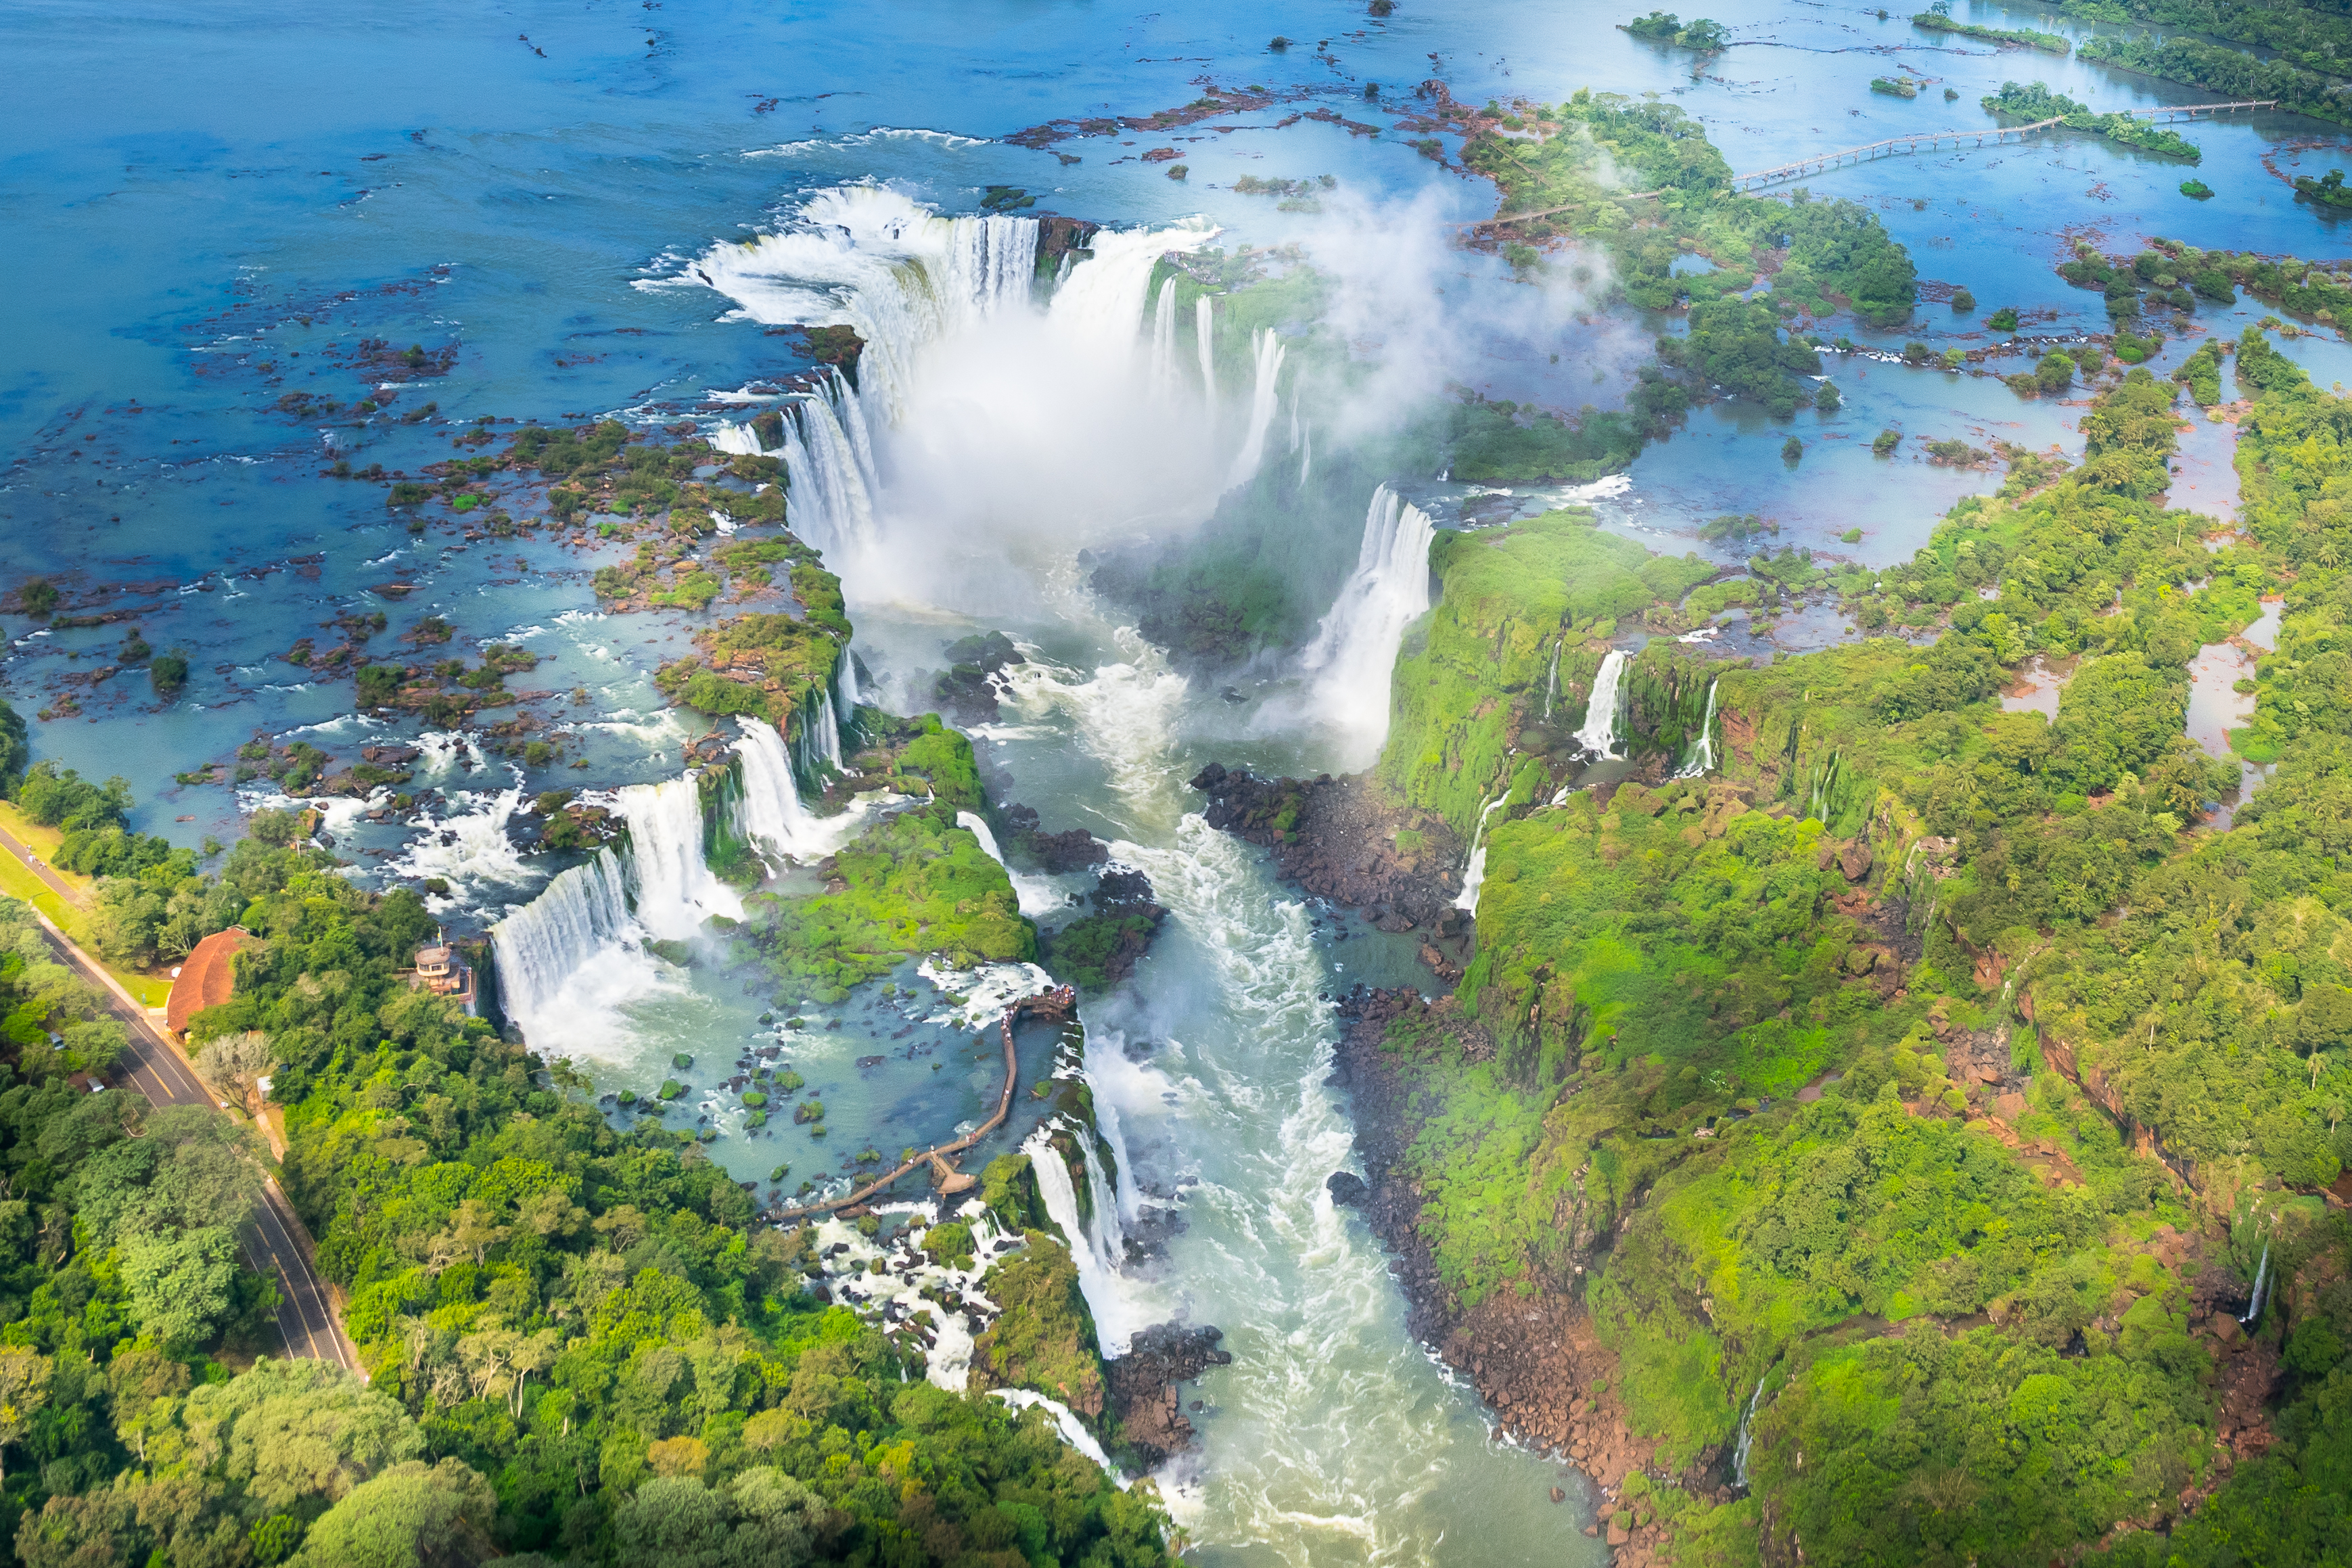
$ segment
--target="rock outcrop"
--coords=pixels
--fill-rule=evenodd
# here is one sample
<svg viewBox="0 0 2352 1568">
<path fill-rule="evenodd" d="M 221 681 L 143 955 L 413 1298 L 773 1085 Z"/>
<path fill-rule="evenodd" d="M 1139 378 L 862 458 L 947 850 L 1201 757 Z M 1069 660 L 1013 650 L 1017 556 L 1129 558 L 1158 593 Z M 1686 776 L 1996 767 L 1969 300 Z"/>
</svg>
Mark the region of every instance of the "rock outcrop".
<svg viewBox="0 0 2352 1568">
<path fill-rule="evenodd" d="M 1223 1332 L 1212 1326 L 1187 1327 L 1170 1321 L 1147 1328 L 1134 1335 L 1128 1354 L 1108 1363 L 1110 1399 L 1125 1440 L 1154 1467 L 1191 1447 L 1197 1431 L 1182 1413 L 1181 1384 L 1196 1380 L 1208 1367 L 1232 1363 L 1233 1354 L 1217 1347 Z"/>
</svg>

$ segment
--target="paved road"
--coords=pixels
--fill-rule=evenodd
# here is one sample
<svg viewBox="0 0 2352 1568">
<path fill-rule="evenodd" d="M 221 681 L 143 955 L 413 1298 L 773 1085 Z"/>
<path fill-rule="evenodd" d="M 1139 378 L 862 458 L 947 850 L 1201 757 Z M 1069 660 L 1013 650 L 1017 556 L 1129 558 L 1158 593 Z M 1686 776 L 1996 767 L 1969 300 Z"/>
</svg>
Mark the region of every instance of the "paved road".
<svg viewBox="0 0 2352 1568">
<path fill-rule="evenodd" d="M 275 1318 L 283 1353 L 290 1357 L 331 1360 L 354 1373 L 362 1371 L 359 1356 L 337 1320 L 329 1291 L 312 1266 L 310 1239 L 274 1178 L 268 1178 L 262 1200 L 242 1239 L 254 1267 L 278 1276 L 282 1300 Z M 110 976 L 43 918 L 44 932 L 61 962 L 97 985 L 107 1007 L 124 1026 L 131 1043 L 113 1077 L 119 1084 L 137 1089 L 155 1105 L 219 1105 L 185 1060 L 139 1005 L 117 988 Z M 0 846 L 35 871 L 45 883 L 71 901 L 75 891 L 10 835 L 0 830 Z"/>
</svg>

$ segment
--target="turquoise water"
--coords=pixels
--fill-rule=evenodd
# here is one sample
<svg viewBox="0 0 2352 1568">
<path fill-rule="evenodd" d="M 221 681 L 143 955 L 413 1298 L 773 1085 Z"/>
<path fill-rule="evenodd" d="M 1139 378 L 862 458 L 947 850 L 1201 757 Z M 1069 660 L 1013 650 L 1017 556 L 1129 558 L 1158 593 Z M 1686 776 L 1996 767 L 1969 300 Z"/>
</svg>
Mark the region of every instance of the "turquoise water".
<svg viewBox="0 0 2352 1568">
<path fill-rule="evenodd" d="M 141 826 L 194 844 L 273 795 L 169 782 L 257 736 L 336 753 L 418 732 L 352 715 L 351 692 L 278 657 L 342 613 L 385 611 L 378 651 L 428 613 L 456 624 L 458 648 L 518 640 L 544 661 L 514 684 L 568 747 L 562 765 L 533 770 L 464 737 L 432 735 L 421 819 L 370 822 L 339 807 L 329 830 L 364 879 L 445 879 L 448 918 L 473 930 L 533 897 L 557 866 L 527 849 L 515 807 L 531 792 L 674 778 L 692 728 L 664 710 L 648 677 L 695 624 L 682 615 L 601 616 L 588 577 L 624 552 L 479 535 L 446 519 L 413 536 L 374 485 L 330 478 L 334 459 L 415 470 L 477 419 L 718 423 L 806 363 L 688 272 L 715 244 L 787 226 L 818 190 L 876 180 L 945 215 L 973 213 L 986 185 L 1022 185 L 1046 209 L 1128 230 L 1220 227 L 1219 247 L 1300 245 L 1344 284 L 1333 326 L 1388 408 L 1460 384 L 1562 408 L 1617 405 L 1659 324 L 1595 310 L 1570 286 L 1522 284 L 1446 245 L 1447 225 L 1491 214 L 1493 195 L 1401 144 L 1290 113 L 1315 107 L 1383 127 L 1413 83 L 1440 75 L 1458 98 L 1655 90 L 1700 116 L 1738 170 L 1907 132 L 1987 123 L 1975 100 L 2007 79 L 2038 79 L 2103 110 L 2198 100 L 2129 73 L 1927 35 L 1857 9 L 1717 5 L 1738 47 L 1704 61 L 1619 34 L 1614 8 L 1409 4 L 1378 23 L 1352 5 L 1204 5 L 1168 14 L 1069 5 L 456 7 L 5 7 L 15 68 L 0 115 L 12 332 L 0 368 L 2 585 L 48 574 L 79 614 L 131 607 L 135 621 L 48 633 L 4 615 L 8 695 L 27 713 L 72 693 L 82 714 L 35 725 L 41 754 L 134 782 Z M 1481 1410 L 1411 1342 L 1377 1247 L 1320 1190 L 1350 1153 L 1343 1104 L 1322 1085 L 1333 1021 L 1318 997 L 1364 977 L 1411 979 L 1411 959 L 1285 893 L 1253 853 L 1202 830 L 1181 782 L 1209 759 L 1296 770 L 1332 766 L 1332 740 L 1282 708 L 1283 670 L 1237 705 L 1179 674 L 1083 591 L 1070 560 L 1078 546 L 1188 529 L 1213 509 L 1248 415 L 1248 387 L 1227 385 L 1216 414 L 1154 404 L 1113 350 L 1150 321 L 1108 310 L 1071 336 L 1026 315 L 926 347 L 907 413 L 885 431 L 879 553 L 845 568 L 864 658 L 887 701 L 919 711 L 945 642 L 983 625 L 1018 637 L 1032 655 L 981 752 L 1006 795 L 1098 835 L 1153 878 L 1172 921 L 1132 984 L 1088 1010 L 1098 1100 L 1116 1108 L 1140 1232 L 1181 1224 L 1120 1282 L 1133 1312 L 1217 1322 L 1237 1361 L 1202 1385 L 1204 1448 L 1167 1481 L 1211 1562 L 1597 1562 L 1582 1508 L 1545 1502 L 1556 1468 L 1492 1441 Z M 1839 170 L 1807 185 L 1871 204 L 1931 279 L 1973 289 L 1973 317 L 1932 305 L 1884 333 L 1833 322 L 1866 350 L 1982 345 L 1984 313 L 2015 303 L 2050 335 L 2105 327 L 2100 302 L 2050 270 L 2077 235 L 2119 249 L 2149 236 L 2305 256 L 2341 254 L 2340 231 L 2275 178 L 2342 160 L 2337 129 L 2262 114 L 2190 128 L 2214 201 L 2179 197 L 2180 165 L 2075 135 Z M 707 958 L 620 1004 L 593 1037 L 546 1046 L 582 1058 L 604 1090 L 649 1091 L 688 1050 L 695 1089 L 669 1126 L 712 1117 L 715 1156 L 747 1181 L 788 1163 L 797 1183 L 941 1136 L 992 1102 L 996 1049 L 902 973 L 914 1003 L 866 992 L 780 1040 L 770 995 Z M 2080 453 L 2076 406 L 2020 400 L 1992 379 L 1830 355 L 1844 408 L 1781 424 L 1718 405 L 1643 455 L 1602 513 L 1657 549 L 1701 549 L 1695 528 L 1718 512 L 1764 513 L 1789 542 L 1879 566 L 1908 555 L 1946 507 L 1999 476 L 1927 465 L 1916 448 L 1946 436 Z M 998 139 L 1059 117 L 1144 113 L 1192 100 L 1205 82 L 1315 95 L 1161 135 L 1080 135 L 1035 150 Z M 829 1108 L 822 1144 L 782 1118 L 748 1138 L 716 1085 L 745 1050 L 772 1044 Z M 87 685 L 131 624 L 194 667 L 184 699 L 163 705 L 133 675 Z M 366 422 L 282 411 L 292 392 L 356 397 L 403 372 L 361 343 L 447 357 Z M 2228 520 L 2228 426 L 2198 426 L 2184 456 L 2183 500 Z M 1282 214 L 1234 182 L 1331 174 L 1327 215 Z M 2324 382 L 2352 377 L 2352 347 L 2326 331 L 2282 346 Z M 1972 19 L 2084 35 L 2034 7 L 1974 7 Z M 1869 77 L 1906 67 L 1931 82 L 1916 101 L 1870 94 Z M 2264 311 L 2250 300 L 2194 323 L 2232 334 Z M 1429 475 L 1392 475 L 1440 509 L 1464 498 Z M 1328 442 L 1361 407 L 1308 404 Z M 1841 635 L 1821 614 L 1783 623 L 1807 643 Z M 1372 479 L 1357 474 L 1329 505 L 1360 514 Z M 1139 154 L 1166 145 L 1191 171 L 1181 184 Z M 1297 462 L 1277 414 L 1263 462 Z M 1868 452 L 1882 427 L 1908 437 L 1893 460 Z"/>
</svg>

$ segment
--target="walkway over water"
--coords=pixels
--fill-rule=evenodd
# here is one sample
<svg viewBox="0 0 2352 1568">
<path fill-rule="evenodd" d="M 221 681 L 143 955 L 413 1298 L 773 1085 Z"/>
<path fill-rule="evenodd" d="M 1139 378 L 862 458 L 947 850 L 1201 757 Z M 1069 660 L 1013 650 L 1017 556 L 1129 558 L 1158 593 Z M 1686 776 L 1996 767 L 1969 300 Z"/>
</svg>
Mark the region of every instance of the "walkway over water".
<svg viewBox="0 0 2352 1568">
<path fill-rule="evenodd" d="M 890 1172 L 844 1196 L 771 1212 L 764 1217 L 779 1224 L 858 1205 L 920 1166 L 930 1165 L 944 1194 L 964 1191 L 976 1184 L 971 1176 L 956 1172 L 948 1157 L 966 1151 L 998 1128 L 1008 1116 L 1017 1081 L 1017 1058 L 1013 1025 L 1026 1013 L 1065 1022 L 1076 1015 L 1076 991 L 1066 985 L 1017 999 L 1004 1009 L 1000 1025 L 1005 1061 L 1005 1079 L 995 1112 L 971 1133 L 916 1153 Z"/>
<path fill-rule="evenodd" d="M 1921 132 L 1822 153 L 1763 170 L 1732 175 L 1730 188 L 1740 193 L 1825 172 L 1843 165 L 1935 150 L 1944 145 L 1979 147 L 2027 137 L 2065 123 L 2064 117 L 2053 117 L 2019 126 Z M 2225 112 L 2276 107 L 2278 100 L 2242 100 L 2230 102 L 2123 110 L 2118 113 L 2156 123 Z M 1514 224 L 1577 210 L 1580 203 L 1507 215 L 1454 226 L 1464 233 L 1481 234 Z M 1622 200 L 1635 201 L 1668 195 L 1664 188 L 1626 195 Z"/>
<path fill-rule="evenodd" d="M 1944 144 L 1980 146 L 2025 138 L 2066 122 L 2063 115 L 2015 127 L 1990 127 L 1964 131 L 1944 131 L 1918 133 L 1823 153 L 1764 170 L 1733 175 L 1732 189 L 1742 192 L 1819 173 L 1845 164 L 1937 149 Z M 2277 100 L 2244 100 L 2231 102 L 2123 110 L 2127 117 L 2160 123 L 2238 110 L 2276 107 Z"/>
</svg>

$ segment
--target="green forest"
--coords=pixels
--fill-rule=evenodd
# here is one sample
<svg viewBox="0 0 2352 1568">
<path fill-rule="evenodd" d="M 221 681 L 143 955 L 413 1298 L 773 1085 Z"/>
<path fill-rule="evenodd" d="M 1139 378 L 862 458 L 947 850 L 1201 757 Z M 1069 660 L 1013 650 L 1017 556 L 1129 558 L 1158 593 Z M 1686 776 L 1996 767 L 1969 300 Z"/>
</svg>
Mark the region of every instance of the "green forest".
<svg viewBox="0 0 2352 1568">
<path fill-rule="evenodd" d="M 1550 798 L 1605 637 L 1646 615 L 1675 624 L 1679 569 L 1561 515 L 1438 541 L 1444 598 L 1400 659 L 1387 783 L 1465 831 L 1493 797 L 1475 954 L 1451 998 L 1389 1025 L 1385 1047 L 1413 1086 L 1415 1134 L 1402 1171 L 1423 1194 L 1419 1227 L 1457 1310 L 1501 1290 L 1580 1296 L 1616 1360 L 1625 1405 L 1668 1473 L 1730 1449 L 1752 1405 L 1749 1491 L 1725 1504 L 1666 1485 L 1652 1502 L 1679 1562 L 1998 1563 L 2340 1564 L 2352 1536 L 2352 1226 L 2345 1208 L 2352 1112 L 2352 743 L 2343 458 L 2352 401 L 2319 391 L 2254 328 L 2230 348 L 2251 407 L 2237 446 L 2247 536 L 2209 555 L 2205 521 L 2163 508 L 2181 389 L 2120 364 L 2097 386 L 2079 468 L 1958 506 L 1908 565 L 1837 586 L 1849 609 L 1920 628 L 1932 643 L 1869 639 L 1751 668 L 1655 642 L 1627 675 L 1635 753 L 1678 763 L 1695 744 L 1696 695 L 1716 687 L 1719 773 Z M 2240 778 L 2183 735 L 2189 659 L 2256 620 L 2262 597 L 2283 598 L 2281 634 L 2256 668 L 2254 718 L 2231 736 L 2240 758 L 2275 766 L 2222 831 L 2199 820 Z M 2068 671 L 2054 716 L 2000 710 L 1998 694 L 2034 658 Z M 2275 1282 L 2252 1322 L 2236 1322 L 2263 1269 Z"/>
<path fill-rule="evenodd" d="M 127 1043 L 99 992 L 60 963 L 28 908 L 0 900 L 0 1553 L 30 1568 L 207 1568 L 672 1563 L 761 1568 L 822 1563 L 1151 1568 L 1178 1540 L 1148 1485 L 1130 1490 L 1064 1439 L 1048 1415 L 984 1396 L 987 1388 L 1033 1386 L 1079 1406 L 1115 1453 L 1124 1453 L 1067 1245 L 1045 1217 L 1024 1155 L 996 1160 L 981 1195 L 1023 1244 L 992 1264 L 980 1287 L 1003 1310 L 982 1338 L 968 1391 L 932 1386 L 919 1349 L 824 1295 L 811 1231 L 759 1223 L 753 1195 L 656 1115 L 616 1126 L 568 1062 L 539 1057 L 401 973 L 436 923 L 414 890 L 363 891 L 289 813 L 258 811 L 234 847 L 189 850 L 126 830 L 127 783 L 99 784 L 9 752 L 16 805 L 67 836 L 58 863 L 100 876 L 88 935 L 110 960 L 172 959 L 233 923 L 259 939 L 236 956 L 233 999 L 194 1015 L 187 1048 L 198 1070 L 237 1104 L 263 1073 L 282 1120 L 282 1158 L 246 1115 L 205 1106 L 157 1107 L 109 1074 Z M 960 807 L 984 807 L 969 742 L 931 717 L 907 722 L 865 710 L 866 765 L 925 804 L 887 817 L 839 853 L 844 891 L 760 899 L 742 946 L 803 992 L 834 996 L 915 953 L 1027 959 L 1038 946 L 1003 870 L 955 820 Z M 304 1220 L 367 1375 L 270 1355 L 278 1284 L 247 1267 L 239 1235 L 273 1177 Z M 921 1239 L 943 1262 L 972 1264 L 971 1226 L 945 1224 Z"/>
</svg>

